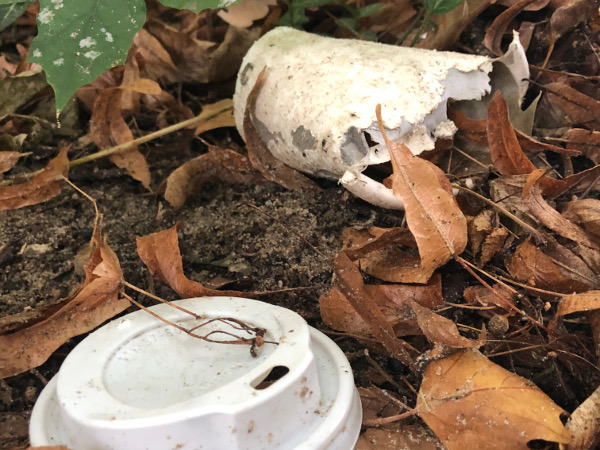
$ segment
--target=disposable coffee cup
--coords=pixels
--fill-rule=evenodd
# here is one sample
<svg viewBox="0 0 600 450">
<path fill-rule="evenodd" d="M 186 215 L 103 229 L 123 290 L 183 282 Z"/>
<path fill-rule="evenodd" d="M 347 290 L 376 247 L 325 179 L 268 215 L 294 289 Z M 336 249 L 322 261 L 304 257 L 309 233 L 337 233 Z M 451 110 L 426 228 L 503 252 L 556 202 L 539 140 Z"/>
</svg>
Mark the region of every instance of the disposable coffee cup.
<svg viewBox="0 0 600 450">
<path fill-rule="evenodd" d="M 91 334 L 69 354 L 58 373 L 46 386 L 33 409 L 30 426 L 31 446 L 62 445 L 75 450 L 118 449 L 352 449 L 358 437 L 362 416 L 361 406 L 350 366 L 343 352 L 324 334 L 311 327 L 297 314 L 287 309 L 248 299 L 227 297 L 184 299 L 173 303 L 198 315 L 201 320 L 163 303 L 150 309 L 153 313 L 188 330 L 215 318 L 229 317 L 265 330 L 263 345 L 257 347 L 209 342 L 193 337 L 144 311 L 138 311 L 115 320 Z M 209 335 L 213 339 L 231 339 L 231 335 L 250 338 L 244 330 L 232 328 L 231 323 L 216 320 L 196 330 L 196 334 Z"/>
</svg>

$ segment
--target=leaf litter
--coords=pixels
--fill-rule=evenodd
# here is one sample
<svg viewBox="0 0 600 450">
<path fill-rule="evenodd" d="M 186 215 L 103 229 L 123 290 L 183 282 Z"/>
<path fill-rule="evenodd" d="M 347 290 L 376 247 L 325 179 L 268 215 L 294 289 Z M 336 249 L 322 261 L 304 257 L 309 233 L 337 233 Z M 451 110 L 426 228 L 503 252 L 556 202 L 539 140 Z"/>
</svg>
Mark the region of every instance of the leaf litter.
<svg viewBox="0 0 600 450">
<path fill-rule="evenodd" d="M 462 133 L 493 153 L 484 173 L 460 172 L 461 158 L 439 159 L 436 166 L 389 141 L 393 172 L 386 182 L 407 206 L 405 227 L 401 216 L 366 207 L 324 183 L 289 185 L 289 177 L 271 174 L 258 139 L 245 150 L 216 128 L 231 126 L 230 109 L 218 107 L 208 120 L 182 126 L 186 133 L 179 148 L 184 160 L 163 168 L 156 164 L 154 149 L 178 148 L 158 136 L 144 157 L 119 163 L 148 188 L 152 178 L 164 180 L 158 189 L 177 211 L 136 191 L 147 216 L 138 251 L 157 281 L 148 287 L 164 292 L 169 284 L 177 293 L 174 298 L 197 294 L 251 296 L 249 292 L 212 290 L 192 279 L 191 273 L 207 272 L 207 262 L 223 259 L 227 252 L 205 257 L 194 246 L 211 238 L 193 223 L 178 231 L 186 238 L 179 244 L 176 222 L 194 208 L 216 214 L 211 197 L 217 178 L 225 182 L 228 201 L 223 208 L 235 208 L 238 192 L 275 193 L 281 198 L 327 199 L 352 228 L 345 231 L 344 246 L 335 259 L 333 254 L 342 246 L 341 233 L 327 241 L 331 253 L 325 273 L 335 271 L 331 292 L 320 291 L 321 320 L 340 332 L 339 342 L 357 366 L 370 360 L 371 372 L 357 371 L 365 412 L 366 426 L 357 448 L 421 448 L 456 447 L 523 448 L 534 438 L 566 445 L 573 434 L 572 448 L 587 448 L 595 437 L 586 424 L 593 423 L 594 395 L 577 408 L 597 387 L 598 377 L 591 335 L 598 332 L 592 316 L 598 308 L 597 192 L 598 188 L 597 93 L 591 86 L 594 59 L 585 60 L 578 77 L 560 71 L 579 71 L 572 61 L 556 59 L 578 34 L 578 50 L 596 24 L 588 21 L 581 2 L 507 1 L 501 3 L 513 7 L 490 27 L 486 43 L 500 55 L 502 35 L 521 20 L 522 11 L 551 18 L 528 26 L 522 19 L 521 30 L 530 29 L 531 54 L 539 44 L 548 53 L 535 61 L 549 68 L 532 66 L 536 86 L 542 93 L 533 137 L 514 129 L 500 95 L 493 96 L 486 121 L 451 115 Z M 217 60 L 230 49 L 243 55 L 247 34 L 219 25 L 212 36 L 206 33 L 206 15 L 174 13 L 155 5 L 148 10 L 151 22 L 139 34 L 122 73 L 115 71 L 79 97 L 92 113 L 97 143 L 109 150 L 117 144 L 131 146 L 138 126 L 163 128 L 171 122 L 190 119 L 191 109 L 180 108 L 181 93 L 167 94 L 167 83 L 152 93 L 137 85 L 145 79 L 192 82 L 197 79 L 219 81 L 234 73 L 232 59 Z M 7 195 L 6 214 L 20 214 L 12 208 L 44 202 L 51 208 L 65 199 L 60 189 L 69 166 L 65 151 L 60 160 L 24 183 L 0 186 Z M 435 20 L 439 27 L 418 44 L 438 48 L 453 44 L 462 28 L 494 2 L 468 1 L 450 15 Z M 262 254 L 256 229 L 234 221 L 244 239 L 242 252 L 256 271 Z M 294 280 L 279 267 L 294 271 L 293 255 L 270 255 L 264 283 Z M 363 22 L 388 39 L 390 30 L 405 31 L 416 11 L 407 4 L 408 15 Z M 131 257 L 121 266 L 105 247 L 106 260 L 93 275 L 122 287 L 121 269 L 136 264 Z M 320 327 L 320 318 L 314 307 L 316 295 L 293 293 L 286 303 Z M 0 244 L 0 266 L 21 256 L 12 240 Z M 493 182 L 494 208 L 463 190 L 457 195 L 448 179 L 486 198 Z M 30 158 L 7 166 L 9 181 L 19 180 Z M 13 120 L 2 128 L 13 134 L 33 131 L 24 122 Z M 259 178 L 257 170 L 276 182 L 297 191 L 288 194 Z M 21 323 L 52 323 L 26 310 Z M 195 133 L 208 141 L 199 155 L 189 152 L 196 147 Z M 263 207 L 277 209 L 281 200 L 262 196 Z M 565 428 L 559 418 L 564 409 L 574 414 Z M 375 355 L 371 360 L 351 350 L 367 348 Z M 556 123 L 552 123 L 547 100 L 552 101 Z M 214 46 L 216 36 L 227 37 L 223 46 Z M 252 129 L 252 102 L 245 111 Z M 432 430 L 410 418 L 418 414 Z M 100 164 L 96 168 L 101 175 L 111 170 Z M 214 102 L 214 90 L 202 103 Z M 271 224 L 268 233 L 286 223 Z M 318 219 L 331 216 L 322 208 Z M 115 210 L 111 214 L 117 218 L 126 212 Z M 119 194 L 109 200 L 117 206 Z M 313 229 L 323 233 L 327 224 Z M 168 21 L 180 23 L 177 31 Z M 68 177 L 83 175 L 71 170 Z"/>
</svg>

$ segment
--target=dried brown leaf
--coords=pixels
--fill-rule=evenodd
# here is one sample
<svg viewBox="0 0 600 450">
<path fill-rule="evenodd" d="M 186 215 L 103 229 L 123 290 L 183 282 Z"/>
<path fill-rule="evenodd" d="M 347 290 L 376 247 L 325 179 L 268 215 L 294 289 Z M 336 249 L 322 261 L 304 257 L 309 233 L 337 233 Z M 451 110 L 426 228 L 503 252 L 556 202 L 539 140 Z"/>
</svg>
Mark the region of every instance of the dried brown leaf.
<svg viewBox="0 0 600 450">
<path fill-rule="evenodd" d="M 598 5 L 594 1 L 586 0 L 569 0 L 561 2 L 562 3 L 553 13 L 550 19 L 551 39 L 554 41 L 583 22 L 588 21 L 596 9 L 597 12 Z"/>
<path fill-rule="evenodd" d="M 441 287 L 441 278 L 440 274 L 435 274 L 427 285 L 364 285 L 364 290 L 373 300 L 381 311 L 385 319 L 393 328 L 396 336 L 420 333 L 417 324 L 413 317 L 409 301 L 413 300 L 419 304 L 428 308 L 440 307 L 443 303 Z M 322 320 L 330 327 L 337 330 L 365 336 L 371 336 L 371 327 L 352 306 L 334 283 L 331 293 L 327 295 L 322 295 L 319 300 Z"/>
<path fill-rule="evenodd" d="M 249 95 L 248 95 L 244 117 L 243 125 L 244 135 L 250 161 L 253 167 L 262 173 L 267 180 L 274 182 L 290 190 L 304 190 L 312 192 L 317 192 L 321 190 L 317 184 L 299 172 L 286 165 L 272 155 L 260 137 L 253 123 L 255 106 L 257 98 L 259 94 L 263 79 L 265 69 L 263 69 Z"/>
<path fill-rule="evenodd" d="M 162 91 L 156 82 L 146 79 L 139 79 L 129 84 L 106 89 L 95 100 L 90 121 L 90 136 L 101 150 L 133 141 L 134 137 L 122 114 L 121 103 L 123 93 L 132 91 L 143 94 L 154 95 L 159 95 Z M 141 182 L 143 186 L 150 190 L 151 175 L 145 158 L 139 151 L 135 145 L 131 149 L 110 156 L 111 161 L 121 168 L 125 169 L 130 176 Z"/>
<path fill-rule="evenodd" d="M 592 281 L 584 275 L 581 275 L 567 267 L 561 267 L 551 258 L 535 246 L 530 241 L 526 241 L 519 246 L 513 255 L 505 260 L 505 264 L 512 277 L 519 281 L 524 282 L 534 287 L 555 292 L 563 293 L 584 292 L 589 290 L 593 285 Z"/>
<path fill-rule="evenodd" d="M 0 151 L 0 174 L 6 172 L 12 168 L 18 161 L 21 157 L 31 154 L 27 153 L 12 151 Z"/>
<path fill-rule="evenodd" d="M 94 237 L 95 248 L 85 266 L 86 280 L 76 293 L 43 310 L 6 317 L 0 321 L 0 378 L 12 376 L 38 366 L 47 360 L 54 351 L 70 338 L 87 332 L 124 310 L 130 305 L 128 300 L 121 298 L 122 284 L 122 273 L 116 255 L 100 237 Z"/>
<path fill-rule="evenodd" d="M 409 26 L 416 16 L 417 12 L 411 4 L 410 0 L 384 0 L 380 2 L 382 6 L 365 20 L 367 30 L 377 33 L 387 32 L 395 36 L 400 36 Z"/>
<path fill-rule="evenodd" d="M 487 129 L 487 120 L 479 120 L 473 119 L 467 116 L 460 110 L 449 108 L 448 113 L 449 118 L 453 121 L 462 134 L 470 140 L 482 146 L 488 146 Z M 563 154 L 572 155 L 579 155 L 581 151 L 574 149 L 567 149 L 542 142 L 518 130 L 513 128 L 519 145 L 524 152 L 535 153 L 539 153 L 545 151 L 550 151 Z"/>
<path fill-rule="evenodd" d="M 540 186 L 540 182 L 546 171 L 540 169 L 536 169 L 530 174 L 526 183 L 523 189 L 523 200 L 529 208 L 533 215 L 543 224 L 560 235 L 591 248 L 597 249 L 598 245 L 593 241 L 583 229 L 566 219 L 543 199 Z"/>
<path fill-rule="evenodd" d="M 365 432 L 360 435 L 354 449 L 359 450 L 430 450 L 443 449 L 443 447 L 433 433 L 424 426 L 416 424 L 395 423 L 376 428 L 368 428 Z"/>
<path fill-rule="evenodd" d="M 502 250 L 509 235 L 507 228 L 499 227 L 492 230 L 486 237 L 481 247 L 481 251 L 479 255 L 478 261 L 481 266 L 485 265 L 498 253 Z"/>
<path fill-rule="evenodd" d="M 208 181 L 220 180 L 234 184 L 261 183 L 265 179 L 251 167 L 248 158 L 231 150 L 210 146 L 209 152 L 187 162 L 172 172 L 166 180 L 165 198 L 173 208 L 181 208 L 187 198 L 199 191 L 204 183 Z"/>
<path fill-rule="evenodd" d="M 180 18 L 187 14 L 188 18 L 182 18 L 190 24 L 174 27 L 160 20 L 149 19 L 146 24 L 134 37 L 128 60 L 138 65 L 140 76 L 154 80 L 164 79 L 171 83 L 187 82 L 192 83 L 204 83 L 219 82 L 234 77 L 241 64 L 241 60 L 258 36 L 260 29 L 244 29 L 232 26 L 222 30 L 199 29 L 199 25 L 204 21 L 190 11 L 179 12 Z M 199 39 L 199 36 L 211 36 L 211 40 Z"/>
<path fill-rule="evenodd" d="M 348 257 L 343 250 L 337 256 L 334 263 L 335 273 L 335 281 L 340 294 L 346 298 L 350 304 L 358 313 L 370 328 L 370 333 L 380 341 L 388 351 L 391 356 L 399 360 L 414 370 L 415 366 L 402 341 L 396 338 L 393 328 L 387 321 L 379 306 L 365 288 L 362 277 L 359 270 Z"/>
<path fill-rule="evenodd" d="M 42 203 L 55 197 L 61 192 L 64 181 L 68 174 L 69 168 L 69 161 L 67 155 L 68 147 L 64 147 L 55 158 L 51 160 L 43 171 L 30 180 L 22 184 L 0 187 L 0 210 L 16 209 L 31 205 Z"/>
<path fill-rule="evenodd" d="M 522 10 L 524 11 L 537 11 L 547 6 L 550 0 L 537 0 L 529 5 Z M 513 6 L 519 0 L 499 0 L 496 4 L 502 5 L 508 7 Z"/>
<path fill-rule="evenodd" d="M 560 81 L 556 81 L 545 85 L 544 89 L 548 98 L 552 105 L 558 106 L 572 119 L 573 123 L 585 126 L 595 131 L 600 130 L 600 103 L 595 99 L 577 90 L 565 83 Z"/>
<path fill-rule="evenodd" d="M 515 222 L 511 222 L 507 224 L 513 232 L 519 235 L 532 233 L 537 243 L 545 241 L 539 232 L 533 232 L 538 225 L 537 221 L 531 213 L 521 198 L 522 190 L 527 178 L 527 175 L 516 175 L 514 176 L 503 176 L 489 181 L 490 199 L 504 209 L 529 226 L 529 229 L 525 229 Z"/>
<path fill-rule="evenodd" d="M 562 212 L 563 218 L 577 224 L 581 225 L 586 231 L 590 235 L 596 239 L 600 239 L 600 200 L 596 199 L 584 199 L 582 200 L 574 200 L 566 204 Z"/>
<path fill-rule="evenodd" d="M 93 82 L 83 86 L 78 89 L 75 94 L 78 100 L 85 106 L 88 111 L 92 111 L 94 103 L 98 96 L 107 89 L 113 87 L 117 87 L 122 83 L 123 79 L 124 68 L 121 66 L 114 67 L 98 76 Z"/>
<path fill-rule="evenodd" d="M 412 310 L 416 314 L 419 327 L 425 336 L 429 341 L 437 346 L 442 346 L 445 348 L 478 348 L 485 343 L 486 336 L 485 327 L 482 331 L 478 340 L 472 340 L 461 336 L 455 323 L 451 320 L 439 315 L 411 300 L 410 302 Z"/>
<path fill-rule="evenodd" d="M 479 256 L 479 264 L 483 267 L 503 246 L 505 241 L 508 236 L 508 232 L 505 228 L 499 227 L 499 219 L 497 213 L 491 209 L 484 209 L 478 216 L 472 217 L 467 217 L 469 242 L 471 252 L 475 255 Z"/>
<path fill-rule="evenodd" d="M 397 414 L 400 412 L 398 404 L 393 401 L 390 394 L 375 386 L 373 386 L 366 388 L 358 387 L 358 391 L 360 396 L 363 412 L 363 420 L 370 420 L 385 416 Z"/>
<path fill-rule="evenodd" d="M 583 403 L 578 406 L 576 410 L 572 413 L 570 418 L 566 425 L 572 436 L 572 439 L 568 446 L 568 450 L 587 450 L 597 447 L 600 437 L 600 388 L 597 388 Z"/>
<path fill-rule="evenodd" d="M 393 168 L 391 179 L 393 193 L 405 205 L 405 215 L 407 224 L 416 241 L 420 256 L 420 266 L 406 268 L 403 272 L 403 281 L 409 283 L 425 283 L 436 269 L 444 264 L 455 255 L 459 255 L 465 249 L 467 242 L 467 228 L 466 219 L 455 201 L 450 183 L 442 171 L 432 163 L 412 154 L 408 146 L 388 140 L 383 129 L 380 109 L 377 113 L 381 129 L 390 155 Z"/>
<path fill-rule="evenodd" d="M 508 27 L 516 16 L 530 5 L 540 0 L 519 0 L 513 4 L 505 11 L 496 17 L 492 24 L 487 31 L 484 38 L 484 46 L 493 53 L 498 56 L 502 55 L 501 44 L 502 39 L 507 30 Z"/>
<path fill-rule="evenodd" d="M 191 280 L 186 277 L 183 272 L 183 263 L 179 249 L 177 231 L 183 224 L 179 222 L 174 226 L 165 230 L 142 237 L 136 237 L 137 249 L 138 254 L 153 276 L 158 279 L 167 283 L 183 298 L 188 298 L 210 296 L 250 296 L 237 291 L 221 291 L 209 289 L 197 282 Z"/>
<path fill-rule="evenodd" d="M 595 131 L 579 128 L 570 128 L 563 138 L 567 141 L 567 148 L 579 151 L 596 164 L 600 164 L 600 131 Z"/>
<path fill-rule="evenodd" d="M 516 292 L 501 284 L 495 284 L 492 286 L 493 292 L 487 287 L 483 286 L 469 286 L 463 293 L 463 298 L 470 304 L 478 304 L 484 306 L 495 305 L 504 310 L 508 310 L 512 312 L 507 306 L 509 304 L 515 304 L 516 298 Z M 498 296 L 502 297 L 504 301 L 500 300 Z"/>
<path fill-rule="evenodd" d="M 344 240 L 349 258 L 360 266 L 361 270 L 370 275 L 389 282 L 412 282 L 414 275 L 411 271 L 420 264 L 420 259 L 416 249 L 416 243 L 409 229 L 397 227 L 386 229 L 375 227 L 359 230 L 351 228 L 344 230 Z"/>
<path fill-rule="evenodd" d="M 561 409 L 544 393 L 529 381 L 502 368 L 475 350 L 458 351 L 447 357 L 433 361 L 427 366 L 419 392 L 416 408 L 420 416 L 435 433 L 449 450 L 458 450 L 482 448 L 489 449 L 526 449 L 529 441 L 539 439 L 566 444 L 570 442 L 570 435 L 560 420 Z"/>
<path fill-rule="evenodd" d="M 587 292 L 567 295 L 563 296 L 556 313 L 555 318 L 556 319 L 562 316 L 574 313 L 596 310 L 600 309 L 600 290 L 592 290 Z"/>
<path fill-rule="evenodd" d="M 512 175 L 529 174 L 536 168 L 533 164 L 525 155 L 519 144 L 516 134 L 509 120 L 507 103 L 504 100 L 500 91 L 496 91 L 488 107 L 487 132 L 487 138 L 494 167 L 503 175 Z"/>
</svg>

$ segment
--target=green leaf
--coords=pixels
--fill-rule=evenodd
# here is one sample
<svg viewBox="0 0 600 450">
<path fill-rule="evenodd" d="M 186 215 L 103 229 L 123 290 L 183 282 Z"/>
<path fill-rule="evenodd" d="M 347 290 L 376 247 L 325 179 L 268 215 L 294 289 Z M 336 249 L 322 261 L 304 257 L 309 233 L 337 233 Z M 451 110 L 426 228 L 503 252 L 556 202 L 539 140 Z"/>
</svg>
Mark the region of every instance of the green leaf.
<svg viewBox="0 0 600 450">
<path fill-rule="evenodd" d="M 366 40 L 375 42 L 379 39 L 378 38 L 377 34 L 371 31 L 363 31 L 365 32 L 361 32 L 361 36 Z"/>
<path fill-rule="evenodd" d="M 161 0 L 161 3 L 165 6 L 178 9 L 187 9 L 197 13 L 203 10 L 207 9 L 224 8 L 232 5 L 242 0 Z"/>
<path fill-rule="evenodd" d="M 353 18 L 340 18 L 335 21 L 338 26 L 345 28 L 356 31 L 359 27 L 359 23 Z"/>
<path fill-rule="evenodd" d="M 49 83 L 54 88 L 57 110 L 61 110 L 77 88 L 92 81 L 99 75 L 111 67 L 123 63 L 135 33 L 144 25 L 146 10 L 144 0 L 40 0 L 40 12 L 37 17 L 38 27 L 38 35 L 32 42 L 28 60 L 41 64 L 46 74 Z"/>
<path fill-rule="evenodd" d="M 453 10 L 461 4 L 462 4 L 464 0 L 424 0 L 424 8 L 428 11 L 430 15 L 438 16 L 443 15 Z"/>
<path fill-rule="evenodd" d="M 323 6 L 329 4 L 333 2 L 333 0 L 292 0 L 292 4 L 296 7 L 309 8 L 313 8 Z"/>
<path fill-rule="evenodd" d="M 383 6 L 381 3 L 376 3 L 374 4 L 368 5 L 362 8 L 360 8 L 359 13 L 359 18 L 364 18 L 369 16 L 373 14 Z"/>
<path fill-rule="evenodd" d="M 31 3 L 31 1 L 28 1 L 0 0 L 0 31 L 4 30 L 7 27 L 11 24 L 19 17 L 24 13 L 27 8 Z"/>
</svg>

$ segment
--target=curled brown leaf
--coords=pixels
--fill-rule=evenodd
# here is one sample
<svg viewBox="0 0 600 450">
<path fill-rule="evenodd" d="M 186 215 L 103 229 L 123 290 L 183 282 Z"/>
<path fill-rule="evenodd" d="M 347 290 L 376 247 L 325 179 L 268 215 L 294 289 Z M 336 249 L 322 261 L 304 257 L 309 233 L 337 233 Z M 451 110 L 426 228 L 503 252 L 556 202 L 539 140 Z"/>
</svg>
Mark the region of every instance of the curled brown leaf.
<svg viewBox="0 0 600 450">
<path fill-rule="evenodd" d="M 502 51 L 500 46 L 502 38 L 504 35 L 509 25 L 518 14 L 532 4 L 540 0 L 519 0 L 513 4 L 506 10 L 496 17 L 492 24 L 487 31 L 483 42 L 486 48 L 498 56 L 502 55 Z"/>
<path fill-rule="evenodd" d="M 350 260 L 343 250 L 337 256 L 334 264 L 337 288 L 341 294 L 347 299 L 350 304 L 358 313 L 370 328 L 370 333 L 382 343 L 391 356 L 399 360 L 415 371 L 414 361 L 407 351 L 403 341 L 396 338 L 393 328 L 387 321 L 380 308 L 371 295 L 364 287 L 362 276 L 359 271 L 357 266 Z"/>
<path fill-rule="evenodd" d="M 219 180 L 233 184 L 260 183 L 264 181 L 260 174 L 251 167 L 248 158 L 231 150 L 210 146 L 209 152 L 187 162 L 172 172 L 165 181 L 166 185 L 164 196 L 171 206 L 175 208 L 181 207 L 187 198 L 199 191 L 203 184 L 209 181 Z"/>
<path fill-rule="evenodd" d="M 478 340 L 472 340 L 461 336 L 456 325 L 453 321 L 431 311 L 431 309 L 424 307 L 411 300 L 410 304 L 413 311 L 416 315 L 419 327 L 425 336 L 429 341 L 437 346 L 441 346 L 445 348 L 469 348 L 471 349 L 478 348 L 485 343 L 486 335 L 485 328 L 483 328 Z"/>
<path fill-rule="evenodd" d="M 126 92 L 135 92 L 152 95 L 159 95 L 162 91 L 156 82 L 146 79 L 140 79 L 126 85 L 106 89 L 97 97 L 94 103 L 90 125 L 90 133 L 91 137 L 100 149 L 107 149 L 116 145 L 128 143 L 134 140 L 133 134 L 123 117 L 121 106 L 122 95 Z M 130 176 L 139 181 L 148 189 L 150 189 L 151 175 L 145 158 L 139 151 L 136 146 L 132 146 L 130 149 L 110 156 L 111 161 L 121 168 L 125 169 Z"/>
<path fill-rule="evenodd" d="M 43 309 L 7 317 L 0 320 L 0 378 L 15 375 L 40 365 L 59 347 L 70 338 L 91 330 L 125 309 L 130 305 L 129 301 L 121 297 L 122 287 L 122 275 L 118 259 L 115 254 L 101 237 L 94 236 L 94 249 L 84 267 L 86 275 L 85 281 L 75 294 Z"/>
<path fill-rule="evenodd" d="M 586 231 L 590 235 L 596 239 L 600 239 L 600 200 L 596 199 L 583 199 L 581 200 L 574 200 L 566 204 L 563 210 L 562 215 L 565 219 L 582 226 Z"/>
<path fill-rule="evenodd" d="M 0 211 L 11 209 L 15 209 L 44 202 L 53 198 L 61 192 L 64 181 L 68 174 L 69 168 L 69 161 L 67 155 L 68 147 L 64 147 L 55 158 L 51 160 L 43 171 L 30 180 L 22 184 L 13 185 L 0 187 Z"/>
<path fill-rule="evenodd" d="M 138 254 L 153 276 L 158 279 L 167 283 L 183 298 L 211 296 L 249 296 L 249 294 L 236 291 L 221 291 L 206 288 L 201 284 L 186 277 L 183 271 L 183 261 L 179 250 L 177 230 L 184 225 L 179 221 L 174 227 L 145 236 L 136 238 Z"/>
<path fill-rule="evenodd" d="M 429 308 L 440 307 L 443 303 L 441 284 L 441 276 L 435 273 L 427 285 L 364 285 L 365 292 L 377 305 L 386 320 L 394 329 L 394 334 L 398 336 L 421 333 L 413 316 L 409 301 L 414 301 L 423 306 Z M 338 288 L 337 283 L 334 283 L 330 294 L 321 296 L 319 300 L 322 320 L 330 327 L 337 330 L 364 336 L 372 336 L 371 327 L 353 307 Z"/>
</svg>

